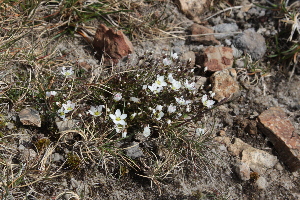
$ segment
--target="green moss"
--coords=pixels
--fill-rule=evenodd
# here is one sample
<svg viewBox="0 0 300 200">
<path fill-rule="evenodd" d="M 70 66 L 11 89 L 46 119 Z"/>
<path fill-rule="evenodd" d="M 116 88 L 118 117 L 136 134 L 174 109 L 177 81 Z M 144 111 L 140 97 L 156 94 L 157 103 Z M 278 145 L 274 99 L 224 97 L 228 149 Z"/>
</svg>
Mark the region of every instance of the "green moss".
<svg viewBox="0 0 300 200">
<path fill-rule="evenodd" d="M 46 138 L 42 138 L 35 142 L 35 145 L 37 149 L 39 152 L 42 151 L 47 148 L 50 144 L 50 139 Z"/>
<path fill-rule="evenodd" d="M 67 155 L 67 159 L 66 164 L 68 169 L 75 170 L 80 170 L 81 160 L 78 155 L 72 153 L 68 153 Z"/>
</svg>

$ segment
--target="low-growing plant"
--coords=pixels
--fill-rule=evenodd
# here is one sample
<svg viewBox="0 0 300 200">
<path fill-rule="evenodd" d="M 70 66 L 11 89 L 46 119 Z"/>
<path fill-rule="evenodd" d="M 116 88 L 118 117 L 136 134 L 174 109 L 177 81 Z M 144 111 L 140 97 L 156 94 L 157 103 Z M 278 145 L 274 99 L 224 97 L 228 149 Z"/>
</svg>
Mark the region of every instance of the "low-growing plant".
<svg viewBox="0 0 300 200">
<path fill-rule="evenodd" d="M 272 10 L 277 13 L 278 23 L 278 34 L 274 36 L 273 41 L 269 43 L 272 47 L 272 52 L 269 58 L 277 58 L 283 65 L 288 67 L 293 65 L 293 73 L 295 70 L 295 68 L 298 62 L 300 49 L 300 45 L 299 41 L 300 35 L 300 14 L 299 9 L 297 6 L 297 2 L 292 3 L 283 0 L 278 4 L 269 3 L 270 7 L 258 5 L 257 6 L 267 9 Z"/>
</svg>

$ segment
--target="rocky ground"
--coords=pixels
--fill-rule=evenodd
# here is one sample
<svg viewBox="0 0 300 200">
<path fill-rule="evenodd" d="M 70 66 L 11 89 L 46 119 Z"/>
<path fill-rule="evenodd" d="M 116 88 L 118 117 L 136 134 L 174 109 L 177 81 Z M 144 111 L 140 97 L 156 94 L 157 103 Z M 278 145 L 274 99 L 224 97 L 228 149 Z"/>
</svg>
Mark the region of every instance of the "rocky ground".
<svg viewBox="0 0 300 200">
<path fill-rule="evenodd" d="M 274 53 L 271 39 L 279 30 L 278 20 L 274 11 L 257 7 L 254 3 L 267 6 L 267 1 L 252 2 L 246 1 L 237 2 L 224 12 L 219 11 L 228 7 L 229 2 L 212 2 L 219 9 L 211 7 L 197 14 L 196 6 L 203 1 L 190 1 L 196 3 L 190 7 L 184 7 L 184 1 L 149 2 L 137 1 L 140 8 L 140 15 L 146 15 L 155 11 L 155 15 L 167 15 L 166 24 L 176 27 L 169 32 L 169 37 L 165 33 L 162 37 L 150 38 L 140 38 L 132 40 L 134 51 L 129 58 L 123 59 L 118 65 L 123 66 L 129 63 L 136 64 L 139 58 L 147 52 L 152 52 L 155 57 L 176 52 L 181 60 L 191 60 L 195 68 L 195 80 L 206 85 L 206 90 L 212 90 L 216 93 L 215 100 L 220 101 L 226 97 L 225 102 L 206 116 L 206 120 L 211 120 L 213 126 L 211 146 L 206 152 L 201 167 L 184 164 L 174 170 L 168 179 L 156 184 L 148 179 L 138 176 L 130 172 L 120 178 L 108 175 L 103 171 L 95 169 L 87 170 L 83 172 L 56 177 L 56 185 L 47 185 L 45 181 L 40 187 L 27 188 L 28 199 L 34 199 L 33 196 L 43 199 L 47 199 L 60 192 L 71 192 L 56 199 L 66 199 L 75 198 L 74 193 L 81 194 L 80 199 L 213 199 L 300 199 L 300 96 L 300 69 L 299 64 L 285 66 L 276 59 L 270 59 L 268 56 Z M 75 49 L 66 58 L 80 64 L 97 65 L 98 61 L 93 56 L 88 43 L 80 36 L 74 40 L 70 39 L 69 43 L 57 45 L 60 51 Z M 299 41 L 299 36 L 295 32 L 294 40 Z M 61 155 L 57 152 L 55 159 L 59 160 Z"/>
</svg>

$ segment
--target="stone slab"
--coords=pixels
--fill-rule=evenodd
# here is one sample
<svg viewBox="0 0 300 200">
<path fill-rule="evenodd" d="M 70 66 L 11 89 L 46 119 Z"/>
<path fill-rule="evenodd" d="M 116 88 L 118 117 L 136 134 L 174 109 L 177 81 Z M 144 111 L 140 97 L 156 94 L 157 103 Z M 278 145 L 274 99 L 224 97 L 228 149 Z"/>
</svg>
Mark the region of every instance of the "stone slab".
<svg viewBox="0 0 300 200">
<path fill-rule="evenodd" d="M 264 134 L 270 139 L 279 155 L 279 157 L 287 166 L 291 172 L 297 171 L 300 167 L 300 136 L 295 132 L 295 128 L 285 113 L 281 108 L 277 107 L 272 107 L 259 115 L 258 119 L 259 123 L 258 122 L 258 127 L 262 132 Z"/>
</svg>

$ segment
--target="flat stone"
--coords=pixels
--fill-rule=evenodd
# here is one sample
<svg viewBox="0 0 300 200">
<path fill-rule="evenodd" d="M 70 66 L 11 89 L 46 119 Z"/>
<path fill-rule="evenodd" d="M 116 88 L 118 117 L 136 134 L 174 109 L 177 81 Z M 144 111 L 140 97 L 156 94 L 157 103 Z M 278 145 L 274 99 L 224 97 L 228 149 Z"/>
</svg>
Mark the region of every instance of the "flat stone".
<svg viewBox="0 0 300 200">
<path fill-rule="evenodd" d="M 238 81 L 237 83 L 236 78 L 236 73 L 235 69 L 228 69 L 230 70 L 225 70 L 219 71 L 214 73 L 210 78 L 212 85 L 212 90 L 215 94 L 215 96 L 213 98 L 218 101 L 220 101 L 225 98 L 229 98 L 231 100 L 239 96 L 240 93 Z"/>
<path fill-rule="evenodd" d="M 207 71 L 213 72 L 220 71 L 225 70 L 223 69 L 231 68 L 233 64 L 233 50 L 229 47 L 221 47 L 223 46 L 215 47 L 212 46 L 205 48 L 202 55 L 203 63 L 197 63 L 198 64 L 204 67 L 207 67 Z M 201 58 L 200 61 L 201 62 Z"/>
<path fill-rule="evenodd" d="M 251 148 L 251 145 L 248 144 L 244 142 L 240 139 L 238 138 L 234 138 L 233 143 L 227 143 L 228 145 L 228 151 L 229 151 L 231 155 L 236 156 L 240 156 L 243 150 L 248 149 L 246 148 Z"/>
<path fill-rule="evenodd" d="M 189 51 L 184 53 L 183 54 L 181 57 L 182 60 L 186 61 L 190 61 L 190 65 L 193 67 L 195 66 L 195 62 L 196 58 L 195 53 L 193 51 Z"/>
<path fill-rule="evenodd" d="M 191 36 L 190 38 L 190 42 L 194 42 L 199 44 L 208 45 L 206 46 L 213 45 L 220 45 L 220 43 L 219 41 L 215 39 L 214 35 L 211 33 L 214 33 L 213 29 L 209 28 L 206 27 L 198 24 L 193 24 L 187 29 L 189 30 L 191 35 L 200 35 L 198 36 Z M 201 35 L 199 34 L 210 34 L 208 35 Z"/>
<path fill-rule="evenodd" d="M 179 8 L 188 18 L 193 20 L 197 22 L 197 23 L 202 21 L 199 18 L 206 10 L 207 9 L 209 8 L 211 0 L 175 0 L 175 4 L 179 6 Z"/>
<path fill-rule="evenodd" d="M 104 61 L 108 62 L 112 61 L 113 64 L 117 64 L 121 58 L 122 59 L 125 56 L 132 53 L 133 51 L 133 46 L 129 39 L 128 39 L 126 35 L 124 35 L 122 31 L 106 27 L 104 24 L 100 24 L 98 28 L 94 37 L 93 44 L 93 46 L 96 52 L 96 56 L 100 61 L 104 56 Z"/>
<path fill-rule="evenodd" d="M 18 117 L 19 115 L 20 122 L 24 125 L 29 125 L 39 127 L 41 127 L 41 119 L 38 111 L 32 108 L 26 108 L 20 111 Z"/>
<path fill-rule="evenodd" d="M 64 121 L 56 121 L 56 125 L 58 129 L 60 132 L 63 131 L 70 130 L 75 126 L 76 122 L 77 121 L 70 119 L 68 119 Z"/>
<path fill-rule="evenodd" d="M 252 56 L 250 57 L 254 60 L 257 60 L 262 58 L 264 55 L 267 49 L 266 44 L 264 37 L 260 34 L 251 29 L 247 29 L 249 30 L 245 30 L 243 33 L 236 36 L 235 37 L 233 42 L 235 47 L 243 52 L 247 53 Z"/>
<path fill-rule="evenodd" d="M 246 149 L 242 151 L 242 156 L 241 161 L 248 164 L 251 169 L 252 170 L 260 174 L 264 174 L 267 169 L 272 168 L 273 168 L 278 161 L 277 157 L 270 154 L 262 150 L 257 149 L 252 147 L 248 148 L 246 148 Z"/>
<path fill-rule="evenodd" d="M 295 132 L 295 128 L 285 113 L 281 108 L 277 107 L 272 107 L 265 111 L 258 116 L 258 122 L 259 120 L 258 126 L 262 133 L 266 135 L 270 139 L 279 155 L 279 157 L 287 166 L 291 172 L 297 171 L 300 167 L 300 136 Z"/>
<path fill-rule="evenodd" d="M 262 150 L 257 149 L 239 139 L 240 138 L 234 138 L 233 142 L 231 143 L 226 142 L 225 144 L 228 145 L 228 150 L 230 154 L 239 158 L 240 158 L 241 162 L 247 164 L 250 168 L 251 170 L 261 174 L 265 173 L 266 170 L 275 166 L 278 161 L 277 157 L 270 154 Z M 238 167 L 236 170 L 240 171 L 238 174 L 245 172 L 246 172 L 246 165 L 244 166 L 236 166 Z M 218 139 L 222 137 L 217 137 L 216 136 L 218 142 L 222 142 L 225 140 Z M 245 178 L 248 176 L 245 174 L 243 174 L 243 177 Z M 243 172 L 241 172 L 242 169 Z"/>
</svg>

